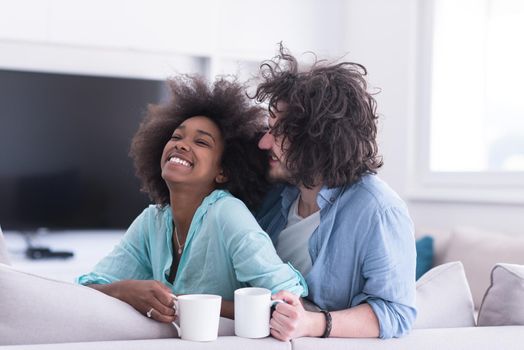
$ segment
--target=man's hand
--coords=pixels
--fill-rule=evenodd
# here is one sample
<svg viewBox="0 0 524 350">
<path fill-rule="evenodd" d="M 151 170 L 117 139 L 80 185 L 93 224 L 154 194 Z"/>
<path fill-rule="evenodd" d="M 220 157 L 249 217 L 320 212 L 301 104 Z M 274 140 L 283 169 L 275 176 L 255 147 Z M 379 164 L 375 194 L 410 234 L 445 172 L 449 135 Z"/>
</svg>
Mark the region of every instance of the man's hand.
<svg viewBox="0 0 524 350">
<path fill-rule="evenodd" d="M 281 291 L 272 296 L 272 299 L 281 299 L 287 303 L 278 303 L 270 321 L 271 335 L 276 338 L 283 341 L 288 341 L 295 338 L 307 336 L 321 336 L 325 327 L 325 319 L 322 313 L 309 312 L 305 310 L 298 296 L 286 291 Z"/>
<path fill-rule="evenodd" d="M 152 318 L 160 322 L 169 323 L 175 321 L 175 312 L 173 308 L 174 296 L 169 288 L 160 282 L 153 280 L 125 280 L 104 285 L 100 284 L 87 285 L 92 288 L 119 299 L 133 306 L 136 310 L 145 315 L 152 309 L 150 313 Z"/>
</svg>

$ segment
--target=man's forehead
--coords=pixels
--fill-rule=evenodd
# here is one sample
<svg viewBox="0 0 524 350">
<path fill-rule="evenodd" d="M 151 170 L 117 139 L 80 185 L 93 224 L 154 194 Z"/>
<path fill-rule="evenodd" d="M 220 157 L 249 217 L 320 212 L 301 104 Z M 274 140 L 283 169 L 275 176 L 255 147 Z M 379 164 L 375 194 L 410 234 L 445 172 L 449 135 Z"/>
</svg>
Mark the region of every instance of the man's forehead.
<svg viewBox="0 0 524 350">
<path fill-rule="evenodd" d="M 281 111 L 286 109 L 288 105 L 288 103 L 287 102 L 282 100 L 278 100 L 276 104 L 274 105 L 278 108 L 277 109 Z"/>
<path fill-rule="evenodd" d="M 269 121 L 270 123 L 275 122 L 282 117 L 285 113 L 287 109 L 288 105 L 287 103 L 279 101 L 280 102 L 277 102 L 273 109 L 272 107 L 269 114 Z"/>
<path fill-rule="evenodd" d="M 269 113 L 269 115 L 267 119 L 267 123 L 269 127 L 273 127 L 274 124 L 280 119 L 282 112 L 277 112 L 279 111 L 272 110 L 272 113 Z"/>
</svg>

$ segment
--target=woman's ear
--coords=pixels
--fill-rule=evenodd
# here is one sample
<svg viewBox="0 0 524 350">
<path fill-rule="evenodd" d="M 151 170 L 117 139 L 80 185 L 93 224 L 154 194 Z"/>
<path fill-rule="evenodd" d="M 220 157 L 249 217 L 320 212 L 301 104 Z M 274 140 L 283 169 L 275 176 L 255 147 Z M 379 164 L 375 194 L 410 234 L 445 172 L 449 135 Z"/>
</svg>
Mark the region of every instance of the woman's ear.
<svg viewBox="0 0 524 350">
<path fill-rule="evenodd" d="M 224 174 L 224 172 L 222 168 L 217 176 L 216 175 L 215 182 L 219 184 L 220 184 L 224 183 L 228 181 L 228 177 Z"/>
</svg>

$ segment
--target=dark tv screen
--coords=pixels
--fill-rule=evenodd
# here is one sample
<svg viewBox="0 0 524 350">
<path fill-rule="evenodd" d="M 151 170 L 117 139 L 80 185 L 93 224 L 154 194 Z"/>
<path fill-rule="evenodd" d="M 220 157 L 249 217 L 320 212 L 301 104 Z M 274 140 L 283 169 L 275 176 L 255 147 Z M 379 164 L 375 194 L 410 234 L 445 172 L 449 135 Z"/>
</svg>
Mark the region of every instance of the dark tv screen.
<svg viewBox="0 0 524 350">
<path fill-rule="evenodd" d="M 166 94 L 166 87 L 163 81 L 0 70 L 0 224 L 4 230 L 32 230 L 44 227 L 51 230 L 84 229 L 126 229 L 132 221 L 150 202 L 146 194 L 140 192 L 140 183 L 134 174 L 134 168 L 129 153 L 130 143 L 149 104 L 161 102 Z"/>
</svg>

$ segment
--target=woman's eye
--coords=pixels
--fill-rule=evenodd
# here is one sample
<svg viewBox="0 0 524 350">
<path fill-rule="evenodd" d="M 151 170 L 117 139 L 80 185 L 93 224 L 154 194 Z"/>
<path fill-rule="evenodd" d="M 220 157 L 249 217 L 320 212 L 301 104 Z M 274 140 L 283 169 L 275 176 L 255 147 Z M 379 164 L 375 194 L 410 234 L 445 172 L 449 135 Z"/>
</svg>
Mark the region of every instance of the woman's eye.
<svg viewBox="0 0 524 350">
<path fill-rule="evenodd" d="M 209 143 L 207 141 L 201 140 L 196 140 L 196 142 L 195 140 L 196 144 L 203 146 L 209 146 Z"/>
<path fill-rule="evenodd" d="M 181 138 L 181 136 L 176 134 L 174 135 L 172 135 L 171 138 L 173 140 L 180 140 Z"/>
</svg>

